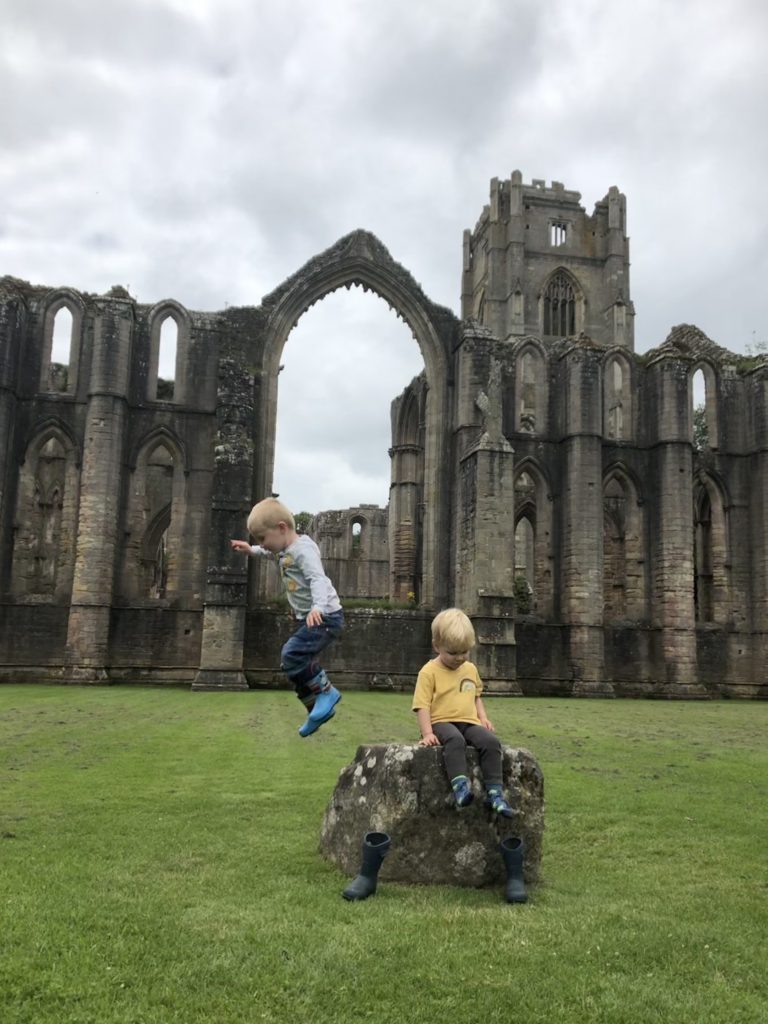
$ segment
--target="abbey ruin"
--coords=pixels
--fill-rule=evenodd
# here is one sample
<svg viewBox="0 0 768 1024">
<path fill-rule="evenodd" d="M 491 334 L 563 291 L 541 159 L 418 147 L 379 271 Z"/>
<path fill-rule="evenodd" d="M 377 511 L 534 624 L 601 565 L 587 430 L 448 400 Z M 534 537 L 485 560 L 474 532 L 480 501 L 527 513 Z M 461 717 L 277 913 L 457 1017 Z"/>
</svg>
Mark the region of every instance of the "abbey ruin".
<svg viewBox="0 0 768 1024">
<path fill-rule="evenodd" d="M 768 358 L 735 355 L 692 326 L 677 326 L 650 351 L 635 355 L 625 197 L 613 186 L 589 216 L 578 195 L 557 182 L 525 182 L 516 170 L 508 180 L 492 180 L 489 203 L 464 237 L 461 318 L 434 304 L 375 236 L 357 230 L 314 258 L 257 305 L 201 314 L 170 300 L 144 306 L 118 286 L 103 296 L 0 279 L 0 680 L 83 683 L 152 682 L 222 690 L 279 685 L 279 646 L 290 627 L 283 609 L 270 602 L 270 568 L 229 551 L 254 500 L 271 493 L 279 370 L 283 348 L 301 313 L 339 287 L 359 285 L 382 297 L 409 324 L 426 368 L 392 403 L 391 486 L 388 510 L 368 506 L 319 514 L 312 527 L 342 596 L 389 596 L 396 608 L 348 611 L 348 629 L 328 663 L 340 687 L 409 689 L 429 650 L 429 622 L 435 609 L 457 603 L 473 617 L 480 643 L 476 660 L 492 691 L 509 694 L 766 697 L 768 649 Z M 158 378 L 161 331 L 170 320 L 177 334 L 174 382 Z M 54 325 L 63 313 L 72 324 L 68 362 L 53 357 Z M 694 432 L 693 377 L 702 373 L 706 398 Z"/>
</svg>

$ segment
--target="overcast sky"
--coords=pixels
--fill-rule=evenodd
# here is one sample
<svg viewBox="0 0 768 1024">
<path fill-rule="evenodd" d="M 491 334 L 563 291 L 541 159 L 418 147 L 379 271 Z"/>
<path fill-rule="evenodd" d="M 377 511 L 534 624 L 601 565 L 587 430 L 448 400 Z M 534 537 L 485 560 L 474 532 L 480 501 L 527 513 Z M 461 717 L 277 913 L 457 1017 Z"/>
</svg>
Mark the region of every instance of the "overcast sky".
<svg viewBox="0 0 768 1024">
<path fill-rule="evenodd" d="M 613 184 L 627 195 L 638 352 L 661 343 L 673 324 L 694 322 L 719 344 L 739 352 L 767 339 L 768 223 L 768 3 L 758 0 L 272 0 L 4 0 L 0 4 L 0 274 L 97 293 L 121 283 L 143 304 L 171 297 L 196 310 L 217 311 L 228 305 L 255 305 L 301 265 L 356 227 L 373 231 L 433 300 L 459 313 L 462 231 L 475 225 L 494 177 L 507 178 L 513 169 L 579 191 L 588 214 Z M 352 288 L 331 295 L 303 316 L 283 351 L 275 487 L 291 507 L 313 511 L 388 500 L 389 404 L 424 364 L 412 335 L 380 299 Z"/>
</svg>

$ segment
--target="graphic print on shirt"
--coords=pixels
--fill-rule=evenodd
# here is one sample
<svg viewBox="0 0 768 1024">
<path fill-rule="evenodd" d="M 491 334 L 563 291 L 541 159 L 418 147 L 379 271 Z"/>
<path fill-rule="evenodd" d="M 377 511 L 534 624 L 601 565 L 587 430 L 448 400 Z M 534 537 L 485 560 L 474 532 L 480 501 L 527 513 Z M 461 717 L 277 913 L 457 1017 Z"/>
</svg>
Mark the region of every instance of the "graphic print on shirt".
<svg viewBox="0 0 768 1024">
<path fill-rule="evenodd" d="M 471 679 L 466 677 L 461 680 L 459 687 L 459 692 L 463 693 L 468 692 L 475 692 L 476 688 L 476 683 Z"/>
</svg>

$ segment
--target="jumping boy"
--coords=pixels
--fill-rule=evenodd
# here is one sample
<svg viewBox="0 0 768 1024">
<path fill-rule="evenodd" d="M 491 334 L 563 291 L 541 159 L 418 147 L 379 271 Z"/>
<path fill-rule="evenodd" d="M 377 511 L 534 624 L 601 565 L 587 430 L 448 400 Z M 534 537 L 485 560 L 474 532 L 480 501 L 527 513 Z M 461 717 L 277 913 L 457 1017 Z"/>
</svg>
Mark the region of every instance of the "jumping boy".
<svg viewBox="0 0 768 1024">
<path fill-rule="evenodd" d="M 292 612 L 301 624 L 281 649 L 281 667 L 293 684 L 298 697 L 308 710 L 308 717 L 298 731 L 304 737 L 311 735 L 333 716 L 341 696 L 319 664 L 318 654 L 340 635 L 344 622 L 342 608 L 338 595 L 324 571 L 318 547 L 309 536 L 297 534 L 293 514 L 281 503 L 272 497 L 256 503 L 248 517 L 247 528 L 255 543 L 232 539 L 232 549 L 251 555 L 275 556 Z"/>
<path fill-rule="evenodd" d="M 486 805 L 494 812 L 510 818 L 513 813 L 503 794 L 501 745 L 487 716 L 481 696 L 482 684 L 476 666 L 467 660 L 476 642 L 474 629 L 467 615 L 458 608 L 450 608 L 439 613 L 431 624 L 432 644 L 437 655 L 420 670 L 411 707 L 417 715 L 422 745 L 444 747 L 444 762 L 457 808 L 464 808 L 473 801 L 473 793 L 467 773 L 466 749 L 467 743 L 478 750 L 481 771 L 486 789 Z"/>
</svg>

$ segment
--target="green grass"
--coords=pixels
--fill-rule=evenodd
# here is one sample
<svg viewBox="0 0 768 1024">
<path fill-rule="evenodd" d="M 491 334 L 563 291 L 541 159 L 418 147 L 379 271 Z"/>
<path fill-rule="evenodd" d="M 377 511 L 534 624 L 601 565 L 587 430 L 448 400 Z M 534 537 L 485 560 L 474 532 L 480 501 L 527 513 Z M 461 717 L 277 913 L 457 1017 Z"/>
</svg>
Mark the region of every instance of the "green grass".
<svg viewBox="0 0 768 1024">
<path fill-rule="evenodd" d="M 0 685 L 0 1020 L 5 1024 L 188 1024 L 244 1022 L 361 1022 L 496 1021 L 696 1024 L 766 1021 L 766 809 L 768 805 L 768 706 L 751 703 L 684 703 L 492 699 L 490 713 L 503 740 L 533 750 L 545 774 L 547 806 L 542 883 L 524 907 L 504 904 L 500 891 L 381 885 L 374 899 L 348 904 L 339 895 L 348 880 L 316 854 L 321 817 L 339 772 L 362 742 L 413 740 L 415 732 L 407 695 L 347 694 L 335 720 L 306 742 L 297 737 L 300 705 L 286 692 L 211 694 L 159 689 L 18 687 Z"/>
</svg>

